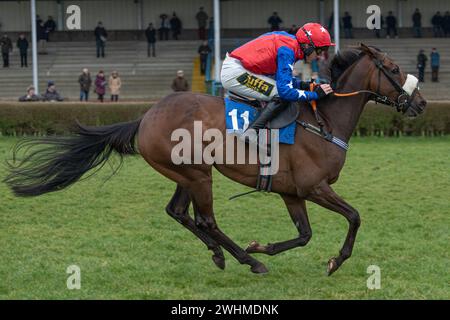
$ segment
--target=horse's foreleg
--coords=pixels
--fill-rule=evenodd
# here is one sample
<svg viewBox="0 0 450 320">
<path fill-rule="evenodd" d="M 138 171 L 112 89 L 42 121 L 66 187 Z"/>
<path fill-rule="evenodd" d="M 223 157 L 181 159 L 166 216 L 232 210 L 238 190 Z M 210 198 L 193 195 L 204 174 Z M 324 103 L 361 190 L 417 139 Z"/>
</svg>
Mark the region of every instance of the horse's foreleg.
<svg viewBox="0 0 450 320">
<path fill-rule="evenodd" d="M 360 223 L 360 217 L 356 209 L 353 208 L 334 192 L 330 186 L 325 181 L 315 188 L 313 192 L 306 199 L 314 202 L 319 205 L 342 215 L 346 218 L 349 224 L 349 227 L 346 239 L 338 257 L 332 258 L 329 260 L 327 268 L 328 274 L 329 276 L 341 266 L 343 262 L 351 256 L 357 233 Z"/>
<path fill-rule="evenodd" d="M 172 198 L 166 208 L 166 212 L 173 218 L 189 230 L 195 235 L 203 242 L 205 243 L 209 250 L 213 251 L 213 255 L 212 258 L 215 264 L 221 269 L 225 269 L 225 259 L 221 248 L 218 243 L 203 231 L 197 227 L 193 219 L 189 215 L 188 211 L 191 199 L 187 190 L 178 185 L 176 190 Z"/>
<path fill-rule="evenodd" d="M 200 179 L 195 182 L 192 182 L 189 187 L 189 191 L 193 204 L 196 225 L 205 232 L 225 249 L 242 264 L 247 264 L 251 266 L 251 271 L 255 273 L 265 273 L 268 271 L 262 263 L 252 257 L 229 238 L 219 229 L 215 220 L 213 210 L 212 186 L 211 177 L 205 177 L 204 179 Z"/>
<path fill-rule="evenodd" d="M 299 233 L 298 237 L 294 239 L 270 244 L 264 246 L 257 243 L 256 241 L 252 241 L 246 250 L 249 253 L 262 253 L 270 255 L 274 255 L 293 248 L 306 245 L 309 241 L 312 235 L 312 233 L 307 214 L 305 200 L 294 196 L 283 195 L 282 197 L 286 205 L 292 220 L 296 227 Z"/>
</svg>

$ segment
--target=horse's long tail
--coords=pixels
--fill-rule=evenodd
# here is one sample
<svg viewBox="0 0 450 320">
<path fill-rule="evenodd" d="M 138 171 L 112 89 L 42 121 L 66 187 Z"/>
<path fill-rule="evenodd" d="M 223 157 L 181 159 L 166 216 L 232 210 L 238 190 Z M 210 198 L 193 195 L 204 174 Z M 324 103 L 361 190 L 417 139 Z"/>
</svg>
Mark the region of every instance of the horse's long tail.
<svg viewBox="0 0 450 320">
<path fill-rule="evenodd" d="M 16 196 L 35 196 L 63 189 L 78 181 L 89 170 L 96 168 L 94 173 L 104 165 L 114 152 L 120 155 L 120 165 L 112 174 L 116 173 L 122 163 L 124 155 L 138 154 L 135 144 L 135 137 L 138 131 L 141 119 L 131 122 L 114 124 L 109 126 L 89 127 L 78 124 L 74 134 L 69 136 L 57 136 L 38 138 L 27 138 L 18 143 L 14 149 L 14 160 L 23 154 L 23 159 L 9 163 L 9 174 L 4 180 Z"/>
</svg>

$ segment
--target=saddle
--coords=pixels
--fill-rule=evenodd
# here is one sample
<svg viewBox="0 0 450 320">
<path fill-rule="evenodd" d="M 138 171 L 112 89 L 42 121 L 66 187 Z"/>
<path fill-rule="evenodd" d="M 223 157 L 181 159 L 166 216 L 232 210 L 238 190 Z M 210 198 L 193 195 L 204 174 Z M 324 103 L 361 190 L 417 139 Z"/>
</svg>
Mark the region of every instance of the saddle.
<svg viewBox="0 0 450 320">
<path fill-rule="evenodd" d="M 297 119 L 300 113 L 300 106 L 296 103 L 289 103 L 289 105 L 277 115 L 269 123 L 265 124 L 268 129 L 279 129 L 285 127 L 290 124 Z M 249 105 L 255 108 L 259 111 L 265 107 L 267 103 L 263 101 L 259 101 L 255 99 L 249 99 L 237 94 L 230 91 L 229 94 L 229 98 L 232 100 Z"/>
</svg>

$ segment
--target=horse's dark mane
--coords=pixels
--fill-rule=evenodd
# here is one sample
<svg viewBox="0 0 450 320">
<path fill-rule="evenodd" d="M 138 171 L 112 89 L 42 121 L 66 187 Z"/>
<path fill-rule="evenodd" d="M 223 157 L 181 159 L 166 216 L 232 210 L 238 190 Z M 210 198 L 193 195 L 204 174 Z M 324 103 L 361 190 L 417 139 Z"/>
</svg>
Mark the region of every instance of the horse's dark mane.
<svg viewBox="0 0 450 320">
<path fill-rule="evenodd" d="M 333 57 L 329 64 L 328 68 L 330 81 L 333 88 L 335 88 L 338 79 L 345 71 L 365 54 L 361 47 L 355 47 L 341 51 Z M 381 50 L 375 47 L 371 46 L 371 48 L 375 49 L 376 51 L 381 52 Z"/>
</svg>

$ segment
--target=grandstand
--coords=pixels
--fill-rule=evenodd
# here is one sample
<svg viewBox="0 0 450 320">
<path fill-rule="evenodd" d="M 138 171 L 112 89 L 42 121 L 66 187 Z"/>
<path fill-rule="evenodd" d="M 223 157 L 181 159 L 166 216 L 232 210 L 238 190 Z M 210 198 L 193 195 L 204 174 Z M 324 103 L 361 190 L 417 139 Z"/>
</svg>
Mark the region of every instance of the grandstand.
<svg viewBox="0 0 450 320">
<path fill-rule="evenodd" d="M 107 44 L 106 58 L 96 59 L 95 54 L 95 46 L 92 41 L 76 42 L 50 42 L 48 48 L 49 55 L 39 55 L 39 69 L 40 91 L 45 90 L 47 80 L 55 80 L 58 90 L 62 95 L 72 101 L 78 100 L 79 92 L 78 77 L 83 67 L 88 67 L 93 78 L 99 69 L 103 69 L 108 76 L 112 70 L 118 70 L 124 86 L 121 91 L 121 99 L 130 100 L 156 100 L 170 93 L 170 85 L 178 69 L 183 69 L 186 77 L 196 91 L 202 91 L 202 86 L 198 84 L 204 80 L 197 71 L 199 65 L 195 63 L 199 41 L 192 40 L 164 41 L 157 43 L 157 58 L 148 58 L 146 54 L 146 43 L 142 41 L 112 41 Z M 438 47 L 441 57 L 440 83 L 431 83 L 431 68 L 427 68 L 425 83 L 421 84 L 421 89 L 428 100 L 446 100 L 450 98 L 450 41 L 444 41 L 431 38 L 417 39 L 381 39 L 369 38 L 365 39 L 342 40 L 342 47 L 355 44 L 360 41 L 378 47 L 389 54 L 406 72 L 416 74 L 416 57 L 419 49 L 424 48 L 428 54 L 432 47 Z M 18 49 L 11 55 L 11 68 L 0 70 L 0 96 L 2 100 L 16 100 L 32 82 L 31 68 L 20 68 Z M 223 53 L 250 39 L 223 39 Z M 95 101 L 95 95 L 91 93 L 90 101 Z"/>
<path fill-rule="evenodd" d="M 43 19 L 52 14 L 57 21 L 57 31 L 51 35 L 51 40 L 48 44 L 48 55 L 39 55 L 39 91 L 44 92 L 48 80 L 55 80 L 58 91 L 66 98 L 75 102 L 79 97 L 79 88 L 77 80 L 82 68 L 89 68 L 92 78 L 101 69 L 105 71 L 107 76 L 114 70 L 118 71 L 122 80 L 121 100 L 156 100 L 171 92 L 170 86 L 178 68 L 183 70 L 194 91 L 206 91 L 204 77 L 199 74 L 197 49 L 200 43 L 197 39 L 195 14 L 201 5 L 211 17 L 213 10 L 213 0 L 76 0 L 72 2 L 51 0 L 37 0 L 37 12 Z M 432 39 L 431 17 L 437 10 L 448 11 L 448 0 L 381 0 L 377 1 L 383 16 L 391 9 L 398 18 L 398 30 L 400 39 L 376 39 L 373 31 L 366 28 L 367 8 L 373 2 L 369 0 L 341 0 L 340 14 L 348 10 L 353 16 L 354 34 L 357 39 L 351 40 L 341 39 L 341 48 L 361 42 L 376 46 L 388 53 L 406 72 L 417 74 L 416 59 L 419 49 L 424 49 L 428 56 L 432 47 L 437 47 L 441 56 L 440 83 L 431 83 L 431 69 L 428 64 L 426 71 L 426 82 L 420 86 L 428 100 L 448 100 L 450 95 L 450 44 L 449 38 Z M 334 0 L 309 1 L 305 0 L 230 0 L 220 1 L 221 19 L 222 54 L 268 30 L 267 17 L 276 9 L 283 19 L 283 28 L 289 28 L 293 22 L 299 25 L 309 21 L 322 21 L 326 26 L 333 7 Z M 153 22 L 158 27 L 159 15 L 164 12 L 170 14 L 174 9 L 183 22 L 182 41 L 157 41 L 157 58 L 147 58 L 144 30 L 148 22 Z M 11 68 L 0 68 L 0 100 L 16 100 L 32 82 L 31 54 L 29 50 L 29 68 L 20 68 L 18 51 L 16 47 L 11 57 Z M 2 33 L 8 33 L 14 44 L 19 32 L 25 32 L 30 42 L 30 1 L 0 1 L 0 21 Z M 95 43 L 93 29 L 99 20 L 103 21 L 108 32 L 108 39 L 105 59 L 95 57 Z M 68 4 L 78 4 L 82 13 L 82 28 L 78 30 L 67 30 L 64 20 L 67 16 L 65 10 Z M 411 15 L 417 6 L 423 14 L 423 39 L 412 38 L 412 26 Z M 95 95 L 91 94 L 90 101 L 96 99 Z"/>
</svg>

